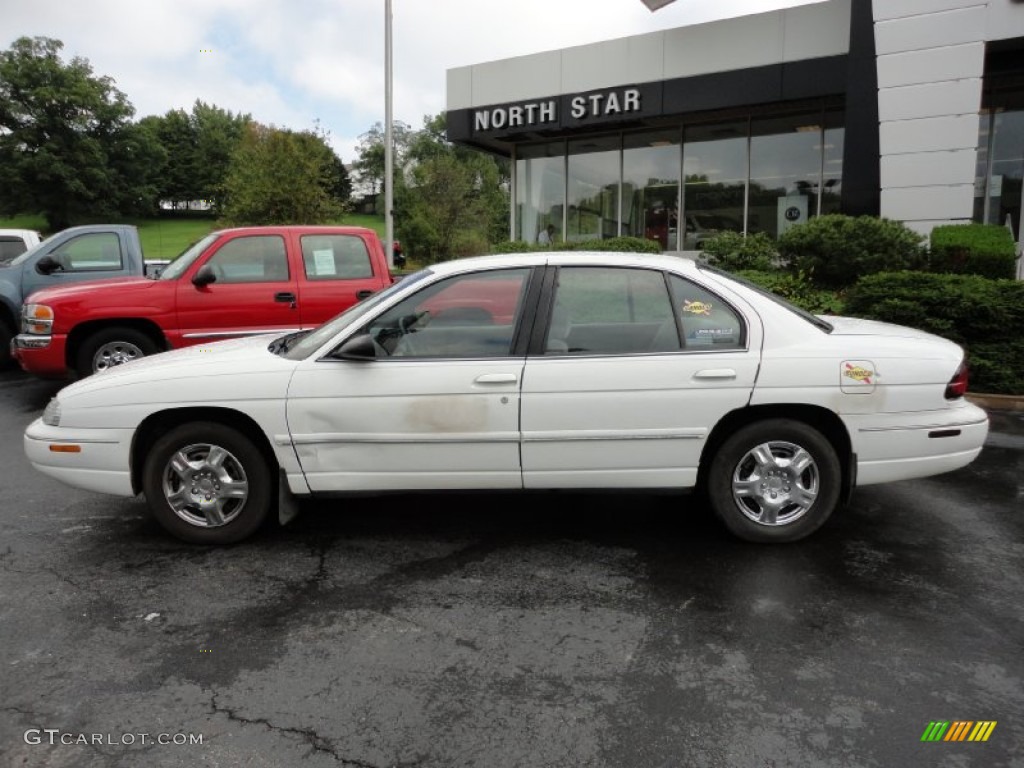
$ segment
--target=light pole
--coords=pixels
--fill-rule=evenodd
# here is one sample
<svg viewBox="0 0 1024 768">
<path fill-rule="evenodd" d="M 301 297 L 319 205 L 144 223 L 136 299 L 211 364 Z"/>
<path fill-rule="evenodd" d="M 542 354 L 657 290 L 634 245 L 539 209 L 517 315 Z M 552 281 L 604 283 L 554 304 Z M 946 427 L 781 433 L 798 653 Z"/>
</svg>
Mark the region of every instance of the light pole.
<svg viewBox="0 0 1024 768">
<path fill-rule="evenodd" d="M 385 0 L 385 142 L 384 153 L 385 163 L 384 182 L 385 234 L 385 245 L 387 263 L 392 267 L 394 258 L 393 243 L 394 238 L 392 209 L 393 201 L 393 154 L 392 115 L 392 0 Z"/>
</svg>

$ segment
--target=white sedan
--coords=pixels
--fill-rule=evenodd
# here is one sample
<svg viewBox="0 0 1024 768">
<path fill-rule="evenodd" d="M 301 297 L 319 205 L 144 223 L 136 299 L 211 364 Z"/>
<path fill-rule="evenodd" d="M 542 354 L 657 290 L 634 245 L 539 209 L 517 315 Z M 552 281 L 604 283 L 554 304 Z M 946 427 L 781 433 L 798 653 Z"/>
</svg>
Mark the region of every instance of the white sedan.
<svg viewBox="0 0 1024 768">
<path fill-rule="evenodd" d="M 293 511 L 295 498 L 353 493 L 453 489 L 704 489 L 714 511 L 736 536 L 755 542 L 792 542 L 817 530 L 857 486 L 927 476 L 963 467 L 978 456 L 988 431 L 987 414 L 962 398 L 968 384 L 963 352 L 956 344 L 914 329 L 858 319 L 812 316 L 728 275 L 677 257 L 632 254 L 536 253 L 451 261 L 412 275 L 309 333 L 235 340 L 158 354 L 64 387 L 25 433 L 24 449 L 35 468 L 72 486 L 128 497 L 143 492 L 154 515 L 172 534 L 195 543 L 229 543 L 251 535 L 276 507 Z"/>
</svg>

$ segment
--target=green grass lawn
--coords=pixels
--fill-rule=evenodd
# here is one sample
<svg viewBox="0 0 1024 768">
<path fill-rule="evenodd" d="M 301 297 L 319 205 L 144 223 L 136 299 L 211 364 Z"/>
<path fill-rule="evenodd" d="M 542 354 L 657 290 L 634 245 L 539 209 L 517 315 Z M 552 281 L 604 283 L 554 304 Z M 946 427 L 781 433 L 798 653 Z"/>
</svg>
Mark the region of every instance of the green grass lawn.
<svg viewBox="0 0 1024 768">
<path fill-rule="evenodd" d="M 149 259 L 173 259 L 193 243 L 219 226 L 216 221 L 206 218 L 187 219 L 175 218 L 149 218 L 124 222 L 137 226 L 145 257 Z M 46 233 L 46 222 L 43 216 L 36 215 L 20 215 L 7 218 L 0 217 L 0 228 L 31 229 Z M 384 216 L 349 214 L 334 223 L 352 226 L 360 226 L 374 229 L 383 240 L 384 234 Z"/>
<path fill-rule="evenodd" d="M 131 222 L 137 226 L 145 257 L 149 259 L 173 259 L 181 253 L 193 243 L 217 227 L 216 222 L 212 219 L 205 218 L 191 219 L 156 219 L 138 220 Z"/>
<path fill-rule="evenodd" d="M 375 230 L 382 241 L 385 235 L 385 223 L 383 215 L 373 215 L 357 214 L 351 213 L 344 216 L 337 223 L 344 225 L 364 227 Z"/>
<path fill-rule="evenodd" d="M 0 228 L 7 229 L 23 229 L 34 230 L 40 232 L 45 232 L 46 228 L 46 221 L 44 217 L 40 215 L 19 215 L 11 217 L 0 217 Z"/>
</svg>

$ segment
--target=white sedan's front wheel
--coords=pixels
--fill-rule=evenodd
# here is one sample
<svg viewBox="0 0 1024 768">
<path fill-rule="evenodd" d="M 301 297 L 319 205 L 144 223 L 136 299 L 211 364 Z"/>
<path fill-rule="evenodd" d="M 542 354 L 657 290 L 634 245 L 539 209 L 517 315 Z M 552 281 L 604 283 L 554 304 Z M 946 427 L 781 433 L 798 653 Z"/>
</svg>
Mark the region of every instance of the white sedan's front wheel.
<svg viewBox="0 0 1024 768">
<path fill-rule="evenodd" d="M 743 427 L 723 443 L 713 458 L 707 481 L 708 496 L 715 511 L 732 533 L 745 540 L 756 542 L 791 542 L 806 537 L 822 526 L 836 507 L 840 496 L 842 473 L 836 451 L 826 437 L 806 423 L 789 419 L 768 419 Z"/>
<path fill-rule="evenodd" d="M 213 423 L 188 423 L 173 429 L 155 442 L 146 459 L 143 477 L 143 487 L 150 509 L 158 521 L 176 537 L 192 543 L 221 544 L 237 542 L 253 534 L 266 518 L 271 506 L 272 476 L 266 460 L 258 448 L 244 434 L 226 425 Z"/>
</svg>

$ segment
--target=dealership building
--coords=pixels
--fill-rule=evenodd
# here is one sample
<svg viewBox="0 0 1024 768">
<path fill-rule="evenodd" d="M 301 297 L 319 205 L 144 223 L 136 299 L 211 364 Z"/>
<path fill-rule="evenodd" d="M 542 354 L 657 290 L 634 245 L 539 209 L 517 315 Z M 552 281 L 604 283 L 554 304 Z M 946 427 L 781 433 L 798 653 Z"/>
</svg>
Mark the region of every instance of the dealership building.
<svg viewBox="0 0 1024 768">
<path fill-rule="evenodd" d="M 511 237 L 532 242 L 553 225 L 555 240 L 638 236 L 658 239 L 665 250 L 694 250 L 709 234 L 723 230 L 778 235 L 795 224 L 824 213 L 871 214 L 898 220 L 925 234 L 938 224 L 972 222 L 1009 223 L 1020 242 L 1024 167 L 1024 0 L 827 0 L 809 5 L 451 69 L 447 74 L 448 138 L 512 160 Z"/>
</svg>

